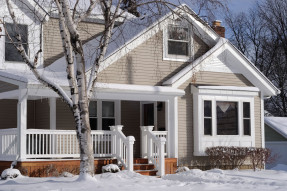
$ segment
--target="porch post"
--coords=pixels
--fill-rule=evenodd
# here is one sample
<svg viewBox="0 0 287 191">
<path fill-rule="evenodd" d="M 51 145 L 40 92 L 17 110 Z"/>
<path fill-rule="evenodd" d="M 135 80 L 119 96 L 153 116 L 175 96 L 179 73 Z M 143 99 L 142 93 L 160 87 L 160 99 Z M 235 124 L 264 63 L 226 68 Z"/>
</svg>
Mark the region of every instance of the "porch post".
<svg viewBox="0 0 287 191">
<path fill-rule="evenodd" d="M 19 94 L 17 108 L 17 120 L 18 138 L 19 152 L 19 156 L 18 160 L 24 160 L 26 157 L 26 138 L 27 120 L 27 104 L 28 90 L 26 89 L 19 89 Z"/>
<path fill-rule="evenodd" d="M 50 114 L 50 129 L 52 130 L 56 130 L 56 98 L 54 97 L 50 98 L 49 98 Z"/>
<path fill-rule="evenodd" d="M 166 111 L 165 109 L 166 115 L 166 125 L 168 133 L 167 143 L 168 157 L 171 158 L 178 158 L 178 98 L 176 97 L 172 98 L 169 99 L 169 100 L 165 102 L 166 106 Z"/>
<path fill-rule="evenodd" d="M 141 157 L 143 158 L 147 158 L 149 156 L 147 152 L 148 150 L 147 134 L 146 132 L 149 131 L 151 132 L 151 130 L 152 132 L 154 127 L 152 126 L 142 126 L 140 127 L 141 131 Z"/>
</svg>

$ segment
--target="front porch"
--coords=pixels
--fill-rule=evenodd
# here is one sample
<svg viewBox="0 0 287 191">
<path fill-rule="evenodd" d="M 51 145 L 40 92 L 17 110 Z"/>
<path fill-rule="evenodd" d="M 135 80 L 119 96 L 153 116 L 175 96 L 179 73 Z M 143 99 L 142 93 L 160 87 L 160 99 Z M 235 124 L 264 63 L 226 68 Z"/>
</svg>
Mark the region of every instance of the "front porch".
<svg viewBox="0 0 287 191">
<path fill-rule="evenodd" d="M 78 142 L 75 131 L 71 130 L 53 130 L 27 129 L 25 134 L 26 142 L 25 146 L 19 147 L 19 135 L 17 129 L 2 129 L 0 132 L 0 156 L 1 172 L 5 169 L 10 167 L 13 161 L 18 160 L 16 167 L 20 169 L 25 174 L 31 176 L 48 176 L 55 172 L 59 173 L 65 171 L 75 173 L 79 173 L 79 155 L 80 157 Z M 95 160 L 95 173 L 101 173 L 101 167 L 108 164 L 118 164 L 124 169 L 141 173 L 147 175 L 155 175 L 154 172 L 161 176 L 165 174 L 171 174 L 175 172 L 177 165 L 177 159 L 167 158 L 167 145 L 165 144 L 167 135 L 167 131 L 152 131 L 152 126 L 141 126 L 142 154 L 143 159 L 135 159 L 133 153 L 134 137 L 131 136 L 127 137 L 122 133 L 122 126 L 111 126 L 111 131 L 98 130 L 94 130 L 91 134 L 93 142 L 92 142 Z M 22 150 L 22 160 L 19 159 L 20 148 L 24 149 L 25 151 Z"/>
<path fill-rule="evenodd" d="M 147 158 L 149 164 L 154 164 L 159 176 L 166 174 L 165 165 L 165 158 L 177 159 L 177 96 L 183 93 L 168 87 L 141 86 L 125 85 L 111 87 L 106 86 L 98 89 L 97 93 L 92 96 L 94 108 L 91 113 L 90 117 L 92 132 L 92 142 L 95 160 L 106 160 L 116 159 L 116 163 L 120 164 L 124 168 L 132 171 L 134 168 L 134 158 Z M 1 104 L 6 103 L 9 107 L 14 109 L 17 120 L 13 120 L 0 126 L 0 161 L 16 161 L 20 164 L 42 161 L 48 163 L 53 161 L 78 160 L 79 156 L 79 151 L 78 142 L 74 128 L 72 115 L 70 113 L 69 109 L 65 107 L 55 93 L 47 89 L 32 86 L 27 89 L 15 89 L 11 91 L 0 93 Z M 1 120 L 4 121 L 12 114 L 8 112 L 7 116 L 3 115 Z M 176 160 L 171 166 L 169 163 L 169 169 L 176 168 Z M 18 128 L 14 128 L 11 124 L 15 124 Z M 106 108 L 105 104 L 110 106 Z"/>
</svg>

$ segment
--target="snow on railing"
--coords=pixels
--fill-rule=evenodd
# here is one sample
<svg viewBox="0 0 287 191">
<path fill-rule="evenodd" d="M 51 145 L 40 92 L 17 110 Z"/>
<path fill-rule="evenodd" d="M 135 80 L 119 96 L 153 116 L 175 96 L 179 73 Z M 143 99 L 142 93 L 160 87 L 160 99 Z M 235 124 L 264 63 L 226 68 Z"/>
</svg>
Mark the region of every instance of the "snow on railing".
<svg viewBox="0 0 287 191">
<path fill-rule="evenodd" d="M 154 133 L 152 130 L 153 130 L 153 126 L 142 126 L 141 129 L 142 150 L 142 157 L 147 157 L 149 161 L 149 163 L 153 163 L 158 171 L 157 175 L 161 176 L 165 175 L 165 146 L 167 134 L 167 132 L 162 132 L 158 131 Z"/>
<path fill-rule="evenodd" d="M 126 137 L 122 132 L 122 125 L 118 125 L 116 126 L 110 126 L 110 130 L 114 133 L 113 136 L 113 144 L 112 148 L 113 148 L 114 157 L 116 157 L 119 163 L 121 163 L 124 167 L 126 169 L 130 171 L 133 171 L 133 146 L 135 139 L 133 136 L 130 136 Z"/>
<path fill-rule="evenodd" d="M 30 158 L 65 157 L 72 157 L 79 158 L 80 154 L 79 146 L 75 130 L 49 130 L 31 129 L 26 130 L 26 141 L 27 143 L 26 158 Z M 97 130 L 97 131 L 91 131 L 93 149 L 94 153 L 94 157 L 112 157 L 112 131 L 105 131 Z"/>
<path fill-rule="evenodd" d="M 0 160 L 13 160 L 13 161 L 17 158 L 18 152 L 18 147 L 17 136 L 18 132 L 16 128 L 13 128 L 9 129 L 1 129 L 0 132 Z"/>
</svg>

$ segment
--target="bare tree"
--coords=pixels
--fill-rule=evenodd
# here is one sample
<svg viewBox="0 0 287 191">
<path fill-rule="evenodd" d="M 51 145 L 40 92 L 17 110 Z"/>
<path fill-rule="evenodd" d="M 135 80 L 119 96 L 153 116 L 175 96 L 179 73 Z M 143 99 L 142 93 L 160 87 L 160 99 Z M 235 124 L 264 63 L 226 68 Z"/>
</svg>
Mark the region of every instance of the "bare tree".
<svg viewBox="0 0 287 191">
<path fill-rule="evenodd" d="M 287 116 L 287 41 L 287 2 L 283 0 L 274 1 L 270 0 L 266 0 L 260 3 L 256 3 L 258 8 L 254 10 L 250 10 L 248 14 L 244 13 L 237 15 L 228 14 L 226 17 L 226 22 L 232 33 L 231 40 L 261 71 L 280 89 L 281 93 L 277 96 L 272 97 L 265 101 L 266 109 L 270 111 L 273 114 L 279 116 Z"/>
<path fill-rule="evenodd" d="M 42 51 L 40 48 L 31 60 L 28 55 L 23 44 L 21 32 L 17 31 L 16 42 L 7 32 L 6 34 L 21 55 L 23 59 L 35 76 L 44 86 L 48 87 L 57 93 L 62 100 L 69 106 L 75 119 L 77 136 L 80 147 L 80 173 L 94 175 L 94 160 L 91 142 L 91 129 L 89 119 L 89 102 L 93 92 L 95 91 L 94 87 L 97 80 L 97 75 L 100 67 L 104 60 L 116 23 L 119 19 L 123 19 L 127 11 L 137 16 L 144 14 L 161 14 L 164 9 L 171 10 L 181 1 L 146 0 L 141 0 L 137 1 L 131 0 L 92 0 L 88 1 L 76 0 L 51 0 L 51 5 L 57 11 L 59 23 L 60 33 L 62 40 L 62 45 L 66 62 L 67 79 L 69 83 L 70 95 L 65 92 L 63 88 L 41 74 L 38 68 L 38 57 Z M 90 16 L 95 7 L 100 7 L 101 12 L 104 22 L 104 29 L 99 39 L 99 45 L 96 49 L 96 55 L 91 68 L 87 73 L 86 63 L 83 46 L 83 40 L 78 28 L 79 24 Z M 192 3 L 200 3 L 199 7 L 201 11 L 207 5 L 206 10 L 213 9 L 209 5 L 214 5 L 224 6 L 221 0 L 191 0 Z M 19 29 L 19 24 L 12 5 L 11 0 L 6 0 L 10 15 L 14 23 L 16 31 Z M 87 4 L 84 10 L 79 5 L 82 3 Z M 47 1 L 36 1 L 39 3 L 43 3 L 47 4 Z M 41 19 L 39 22 L 43 22 Z"/>
</svg>

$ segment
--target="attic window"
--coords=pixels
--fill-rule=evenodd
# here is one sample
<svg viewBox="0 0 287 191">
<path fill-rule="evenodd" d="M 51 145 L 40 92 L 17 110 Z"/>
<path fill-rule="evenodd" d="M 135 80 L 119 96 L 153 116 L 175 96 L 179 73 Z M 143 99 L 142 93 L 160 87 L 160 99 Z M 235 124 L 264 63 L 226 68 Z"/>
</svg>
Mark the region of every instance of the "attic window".
<svg viewBox="0 0 287 191">
<path fill-rule="evenodd" d="M 179 55 L 188 56 L 189 44 L 189 31 L 187 27 L 186 27 L 170 25 L 168 27 L 168 54 L 175 55 Z"/>
<path fill-rule="evenodd" d="M 14 26 L 14 24 L 7 23 L 5 24 L 8 35 L 9 34 L 13 41 L 16 45 L 20 43 L 17 42 L 16 35 L 20 33 L 21 35 L 22 43 L 25 50 L 27 53 L 28 47 L 28 29 L 27 25 L 22 25 L 18 24 L 16 29 Z M 8 37 L 6 37 L 5 40 L 5 60 L 8 61 L 16 61 L 21 62 L 23 61 L 22 57 Z"/>
</svg>

